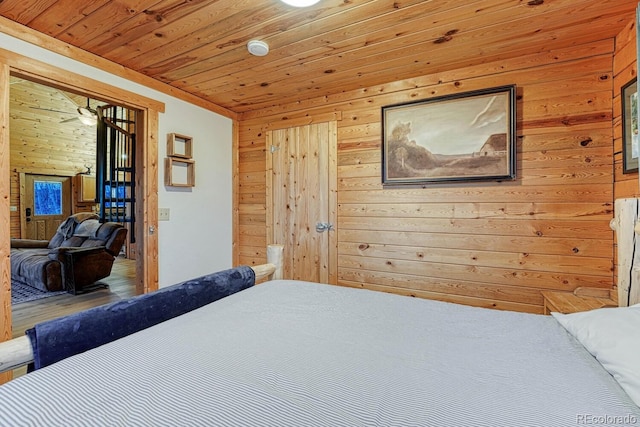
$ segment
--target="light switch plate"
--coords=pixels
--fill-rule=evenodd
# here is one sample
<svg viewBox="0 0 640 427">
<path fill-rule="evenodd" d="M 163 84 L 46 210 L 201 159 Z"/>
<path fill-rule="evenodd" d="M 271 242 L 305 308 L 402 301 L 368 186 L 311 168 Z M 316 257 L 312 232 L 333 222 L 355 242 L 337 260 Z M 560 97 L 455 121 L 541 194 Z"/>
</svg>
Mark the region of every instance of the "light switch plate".
<svg viewBox="0 0 640 427">
<path fill-rule="evenodd" d="M 170 209 L 168 208 L 159 208 L 158 211 L 158 220 L 161 221 L 169 221 L 170 219 Z"/>
</svg>

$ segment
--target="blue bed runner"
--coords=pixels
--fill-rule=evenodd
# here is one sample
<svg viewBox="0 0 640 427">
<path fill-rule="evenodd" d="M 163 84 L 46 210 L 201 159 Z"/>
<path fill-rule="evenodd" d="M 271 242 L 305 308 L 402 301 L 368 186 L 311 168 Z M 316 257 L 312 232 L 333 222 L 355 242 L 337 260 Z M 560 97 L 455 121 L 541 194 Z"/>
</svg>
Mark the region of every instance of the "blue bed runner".
<svg viewBox="0 0 640 427">
<path fill-rule="evenodd" d="M 255 273 L 250 267 L 241 266 L 236 268 L 210 274 L 129 299 L 97 307 L 67 316 L 37 324 L 26 332 L 31 342 L 34 355 L 34 362 L 31 369 L 39 369 L 66 358 L 110 342 L 193 310 L 254 285 L 255 281 Z"/>
</svg>

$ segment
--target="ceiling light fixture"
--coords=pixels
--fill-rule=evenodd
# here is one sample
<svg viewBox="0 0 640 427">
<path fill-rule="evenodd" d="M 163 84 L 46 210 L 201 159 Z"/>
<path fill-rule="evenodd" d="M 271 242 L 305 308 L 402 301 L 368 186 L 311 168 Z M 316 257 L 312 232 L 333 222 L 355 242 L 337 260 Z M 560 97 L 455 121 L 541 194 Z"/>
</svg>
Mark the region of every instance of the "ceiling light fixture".
<svg viewBox="0 0 640 427">
<path fill-rule="evenodd" d="M 319 0 L 280 0 L 283 2 L 291 6 L 298 7 L 306 7 L 311 6 L 319 2 Z"/>
<path fill-rule="evenodd" d="M 97 123 L 97 115 L 88 107 L 80 107 L 77 109 L 78 113 L 78 118 L 80 122 L 86 125 L 91 126 L 95 126 Z"/>
<path fill-rule="evenodd" d="M 269 46 L 266 42 L 259 40 L 252 40 L 247 43 L 247 48 L 250 53 L 255 56 L 264 56 L 268 54 L 269 50 Z"/>
<path fill-rule="evenodd" d="M 79 115 L 78 117 L 79 121 L 85 125 L 90 126 L 94 126 L 97 124 L 97 120 L 95 117 L 83 115 Z"/>
</svg>

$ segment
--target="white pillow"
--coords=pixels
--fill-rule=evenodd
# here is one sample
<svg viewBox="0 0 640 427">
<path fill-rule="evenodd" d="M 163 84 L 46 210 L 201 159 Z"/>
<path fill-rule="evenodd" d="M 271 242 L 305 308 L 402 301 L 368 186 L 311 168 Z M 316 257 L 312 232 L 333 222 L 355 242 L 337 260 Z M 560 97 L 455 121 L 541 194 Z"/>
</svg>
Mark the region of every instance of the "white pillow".
<svg viewBox="0 0 640 427">
<path fill-rule="evenodd" d="M 605 308 L 569 314 L 552 313 L 559 323 L 585 347 L 617 381 L 635 403 L 640 407 L 640 303 L 629 307 Z"/>
</svg>

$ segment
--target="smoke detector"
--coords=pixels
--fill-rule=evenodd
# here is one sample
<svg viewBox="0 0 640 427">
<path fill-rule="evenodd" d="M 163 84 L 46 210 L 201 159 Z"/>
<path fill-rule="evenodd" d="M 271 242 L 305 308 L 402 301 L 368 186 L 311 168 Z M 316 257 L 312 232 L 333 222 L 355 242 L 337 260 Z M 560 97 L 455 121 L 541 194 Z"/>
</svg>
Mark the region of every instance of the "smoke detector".
<svg viewBox="0 0 640 427">
<path fill-rule="evenodd" d="M 268 54 L 269 50 L 269 46 L 266 42 L 259 40 L 252 40 L 247 43 L 247 48 L 250 53 L 255 56 L 264 56 Z"/>
</svg>

